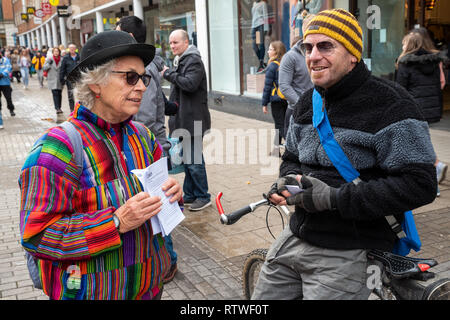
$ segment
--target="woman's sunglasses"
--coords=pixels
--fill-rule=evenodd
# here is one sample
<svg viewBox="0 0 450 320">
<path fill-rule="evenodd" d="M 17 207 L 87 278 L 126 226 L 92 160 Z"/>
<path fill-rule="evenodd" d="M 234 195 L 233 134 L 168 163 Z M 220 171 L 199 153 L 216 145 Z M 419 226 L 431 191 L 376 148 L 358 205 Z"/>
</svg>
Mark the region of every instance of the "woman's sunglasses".
<svg viewBox="0 0 450 320">
<path fill-rule="evenodd" d="M 147 74 L 140 75 L 137 73 L 133 71 L 112 71 L 112 73 L 122 73 L 126 74 L 126 80 L 127 84 L 132 86 L 136 85 L 140 78 L 142 80 L 146 88 L 149 84 L 151 79 L 151 76 Z"/>
<path fill-rule="evenodd" d="M 307 55 L 309 56 L 312 52 L 313 49 L 315 45 L 316 46 L 318 51 L 324 56 L 332 54 L 335 48 L 335 46 L 332 42 L 328 41 L 324 41 L 314 44 L 316 45 L 309 43 L 305 43 L 305 42 L 300 45 L 300 49 L 305 56 Z"/>
</svg>

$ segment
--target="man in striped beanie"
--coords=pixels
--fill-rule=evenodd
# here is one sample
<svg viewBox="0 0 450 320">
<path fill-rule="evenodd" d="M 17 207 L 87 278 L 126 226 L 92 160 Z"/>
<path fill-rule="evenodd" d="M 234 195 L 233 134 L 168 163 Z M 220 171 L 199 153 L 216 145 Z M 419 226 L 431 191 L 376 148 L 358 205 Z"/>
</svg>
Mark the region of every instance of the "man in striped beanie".
<svg viewBox="0 0 450 320">
<path fill-rule="evenodd" d="M 330 87 L 351 70 L 361 60 L 363 47 L 363 39 L 362 30 L 356 18 L 350 13 L 342 9 L 324 10 L 316 15 L 310 22 L 304 36 L 304 42 L 301 48 L 307 60 L 307 63 L 313 83 L 324 88 Z"/>
<path fill-rule="evenodd" d="M 272 186 L 267 195 L 271 202 L 278 205 L 295 205 L 295 211 L 291 214 L 289 224 L 273 244 L 268 253 L 251 299 L 324 299 L 328 300 L 347 299 L 367 299 L 371 292 L 369 266 L 375 262 L 366 257 L 371 249 L 391 252 L 397 247 L 399 231 L 392 228 L 388 218 L 392 217 L 398 224 L 404 220 L 404 212 L 432 202 L 436 195 L 436 172 L 434 168 L 435 156 L 427 125 L 417 104 L 405 89 L 392 82 L 371 75 L 361 58 L 363 49 L 362 31 L 355 17 L 345 10 L 335 9 L 320 12 L 309 23 L 301 46 L 314 88 L 305 91 L 295 106 L 286 137 L 286 149 L 280 169 L 280 177 Z M 339 172 L 336 168 L 344 158 L 342 154 L 335 159 L 336 151 L 323 146 L 318 134 L 326 124 L 325 113 L 337 143 L 340 147 L 359 176 L 357 183 L 349 182 Z M 301 192 L 295 193 L 287 190 L 289 185 L 299 186 Z M 333 134 L 322 136 L 331 143 Z"/>
</svg>

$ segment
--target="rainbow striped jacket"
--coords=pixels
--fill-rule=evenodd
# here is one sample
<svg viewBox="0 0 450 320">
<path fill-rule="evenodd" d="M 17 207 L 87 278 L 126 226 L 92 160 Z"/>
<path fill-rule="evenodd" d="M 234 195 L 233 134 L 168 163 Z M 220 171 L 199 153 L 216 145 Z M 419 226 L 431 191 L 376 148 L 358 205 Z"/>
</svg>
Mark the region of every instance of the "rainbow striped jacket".
<svg viewBox="0 0 450 320">
<path fill-rule="evenodd" d="M 37 259 L 44 292 L 52 299 L 149 299 L 158 293 L 162 285 L 162 276 L 170 269 L 170 257 L 160 234 L 154 236 L 149 220 L 139 228 L 119 235 L 112 219 L 112 214 L 131 197 L 143 190 L 142 186 L 130 170 L 143 169 L 161 157 L 162 151 L 153 134 L 147 129 L 151 138 L 149 146 L 130 120 L 123 122 L 123 147 L 121 151 L 116 134 L 112 126 L 83 106 L 77 105 L 73 114 L 69 119 L 80 132 L 83 143 L 83 170 L 79 177 L 69 138 L 61 127 L 50 128 L 37 140 L 23 166 L 19 180 L 21 191 L 20 216 L 20 227 L 23 247 Z"/>
</svg>

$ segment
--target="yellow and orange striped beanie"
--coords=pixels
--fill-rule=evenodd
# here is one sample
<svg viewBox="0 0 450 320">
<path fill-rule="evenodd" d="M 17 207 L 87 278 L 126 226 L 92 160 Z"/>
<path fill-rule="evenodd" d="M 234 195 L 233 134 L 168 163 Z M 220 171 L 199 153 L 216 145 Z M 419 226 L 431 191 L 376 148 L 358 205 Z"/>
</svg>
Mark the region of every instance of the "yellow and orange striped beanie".
<svg viewBox="0 0 450 320">
<path fill-rule="evenodd" d="M 325 10 L 320 12 L 309 22 L 307 30 L 304 34 L 304 40 L 308 34 L 323 34 L 332 38 L 339 42 L 353 55 L 360 61 L 362 56 L 363 44 L 363 37 L 362 30 L 356 18 L 349 12 L 343 9 L 334 9 L 330 10 Z"/>
</svg>

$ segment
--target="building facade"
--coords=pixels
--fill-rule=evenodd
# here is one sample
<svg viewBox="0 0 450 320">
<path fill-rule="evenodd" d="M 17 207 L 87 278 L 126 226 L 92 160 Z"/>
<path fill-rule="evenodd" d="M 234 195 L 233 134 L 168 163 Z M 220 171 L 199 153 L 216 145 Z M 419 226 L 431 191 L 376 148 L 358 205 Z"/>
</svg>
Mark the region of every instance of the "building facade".
<svg viewBox="0 0 450 320">
<path fill-rule="evenodd" d="M 135 15 L 145 20 L 147 27 L 147 42 L 160 48 L 167 65 L 171 65 L 173 57 L 168 44 L 168 38 L 171 31 L 177 28 L 183 28 L 188 32 L 191 43 L 198 47 L 207 70 L 212 107 L 234 110 L 256 104 L 259 115 L 259 102 L 261 98 L 264 75 L 257 73 L 262 55 L 264 62 L 268 62 L 267 49 L 272 40 L 281 40 L 288 50 L 295 36 L 301 36 L 302 17 L 300 13 L 305 9 L 314 14 L 324 9 L 339 8 L 347 9 L 357 17 L 363 30 L 364 42 L 364 61 L 375 75 L 392 79 L 395 71 L 395 61 L 401 52 L 402 38 L 408 30 L 418 25 L 427 26 L 434 34 L 446 44 L 450 30 L 450 1 L 438 0 L 279 0 L 76 0 L 51 0 L 46 4 L 40 0 L 13 0 L 18 44 L 35 48 L 50 47 L 61 44 L 66 45 L 71 42 L 81 46 L 93 35 L 101 31 L 113 29 L 117 20 L 126 15 Z M 28 7 L 34 7 L 35 11 L 45 8 L 47 12 L 41 19 L 32 13 L 26 21 L 20 18 Z M 69 16 L 62 17 L 58 12 L 58 6 L 66 6 Z"/>
<path fill-rule="evenodd" d="M 15 37 L 17 33 L 17 29 L 14 22 L 14 17 L 12 3 L 10 0 L 8 1 L 0 0 L 0 47 L 9 46 L 14 45 Z"/>
</svg>

